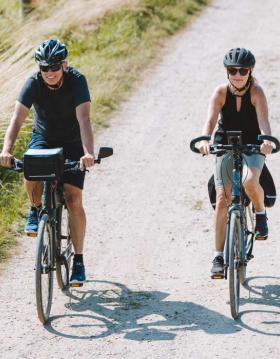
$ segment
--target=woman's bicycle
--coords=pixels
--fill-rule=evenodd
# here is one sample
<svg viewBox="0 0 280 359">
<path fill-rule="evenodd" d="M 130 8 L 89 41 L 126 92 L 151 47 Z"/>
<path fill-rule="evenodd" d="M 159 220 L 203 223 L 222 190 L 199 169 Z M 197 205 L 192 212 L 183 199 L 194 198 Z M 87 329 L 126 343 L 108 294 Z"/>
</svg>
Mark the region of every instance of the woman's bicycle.
<svg viewBox="0 0 280 359">
<path fill-rule="evenodd" d="M 44 325 L 48 321 L 50 314 L 52 304 L 53 288 L 53 276 L 55 271 L 59 288 L 64 291 L 69 287 L 69 283 L 70 261 L 73 254 L 72 249 L 71 233 L 69 227 L 67 206 L 63 194 L 63 186 L 59 180 L 62 174 L 67 172 L 76 173 L 80 172 L 79 161 L 64 161 L 62 148 L 38 150 L 34 149 L 26 151 L 23 161 L 14 159 L 11 168 L 15 172 L 24 172 L 25 177 L 30 180 L 43 181 L 43 185 L 42 208 L 39 214 L 39 220 L 35 266 L 35 277 L 36 297 L 37 313 L 40 320 Z M 113 148 L 101 147 L 95 163 L 100 163 L 101 159 L 113 155 Z"/>
<path fill-rule="evenodd" d="M 228 215 L 226 237 L 224 249 L 224 259 L 225 279 L 229 278 L 229 287 L 231 314 L 234 319 L 237 319 L 239 314 L 240 290 L 240 283 L 243 285 L 246 279 L 246 269 L 248 261 L 253 257 L 252 251 L 253 251 L 254 236 L 253 213 L 254 211 L 253 206 L 248 204 L 248 199 L 242 186 L 242 174 L 243 168 L 242 164 L 243 154 L 250 155 L 260 153 L 260 145 L 249 144 L 241 145 L 241 131 L 227 131 L 229 144 L 225 145 L 221 144 L 214 144 L 210 145 L 210 153 L 215 155 L 220 156 L 228 152 L 232 153 L 233 164 L 232 177 L 231 204 L 228 210 Z M 268 140 L 274 143 L 275 147 L 271 153 L 277 153 L 280 149 L 280 145 L 278 140 L 272 136 L 262 135 L 258 135 L 258 141 Z M 212 136 L 201 136 L 192 140 L 190 144 L 191 150 L 196 153 L 200 153 L 196 146 L 196 144 L 203 140 L 210 141 Z"/>
</svg>

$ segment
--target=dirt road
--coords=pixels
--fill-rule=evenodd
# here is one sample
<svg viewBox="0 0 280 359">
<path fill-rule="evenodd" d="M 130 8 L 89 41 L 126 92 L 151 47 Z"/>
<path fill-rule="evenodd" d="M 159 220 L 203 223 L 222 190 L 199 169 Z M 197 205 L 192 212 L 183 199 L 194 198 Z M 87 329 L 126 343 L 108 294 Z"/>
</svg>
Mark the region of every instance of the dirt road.
<svg viewBox="0 0 280 359">
<path fill-rule="evenodd" d="M 256 243 L 255 258 L 249 266 L 249 289 L 242 289 L 241 318 L 237 321 L 231 320 L 228 302 L 228 283 L 224 281 L 211 281 L 209 276 L 213 249 L 212 219 L 213 213 L 207 198 L 206 183 L 212 171 L 212 158 L 201 158 L 188 150 L 189 139 L 199 134 L 205 117 L 208 100 L 215 86 L 225 79 L 222 63 L 223 54 L 231 47 L 240 46 L 249 47 L 257 57 L 256 76 L 266 91 L 270 108 L 273 133 L 280 136 L 278 106 L 280 95 L 279 75 L 280 55 L 280 2 L 273 0 L 254 0 L 240 1 L 216 0 L 188 30 L 182 32 L 168 43 L 159 64 L 146 72 L 143 82 L 111 122 L 111 127 L 98 136 L 97 144 L 114 146 L 115 155 L 89 174 L 86 185 L 85 199 L 88 216 L 88 228 L 86 242 L 86 258 L 88 281 L 82 290 L 74 290 L 69 297 L 56 290 L 50 325 L 43 328 L 36 318 L 33 268 L 35 243 L 31 240 L 24 240 L 20 252 L 11 262 L 1 278 L 0 311 L 0 353 L 3 358 L 156 358 L 225 358 L 237 356 L 241 358 L 279 358 L 280 335 L 279 212 L 280 201 L 269 211 L 270 239 L 265 243 Z M 279 156 L 275 155 L 267 160 L 279 189 L 280 181 Z"/>
</svg>

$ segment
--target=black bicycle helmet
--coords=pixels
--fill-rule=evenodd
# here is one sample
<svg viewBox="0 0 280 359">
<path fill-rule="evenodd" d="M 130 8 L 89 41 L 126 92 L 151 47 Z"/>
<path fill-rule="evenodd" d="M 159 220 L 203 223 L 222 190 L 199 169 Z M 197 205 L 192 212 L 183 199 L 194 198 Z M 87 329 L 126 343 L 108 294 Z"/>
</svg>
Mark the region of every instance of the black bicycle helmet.
<svg viewBox="0 0 280 359">
<path fill-rule="evenodd" d="M 60 63 L 64 60 L 65 60 L 68 54 L 68 51 L 65 45 L 61 43 L 58 39 L 48 39 L 43 42 L 36 51 L 35 54 L 35 61 L 41 65 L 47 66 L 48 65 L 52 65 Z"/>
<path fill-rule="evenodd" d="M 245 67 L 247 68 L 254 67 L 255 63 L 255 58 L 253 54 L 248 50 L 244 48 L 236 48 L 229 50 L 224 57 L 224 58 L 223 62 L 225 67 Z"/>
</svg>

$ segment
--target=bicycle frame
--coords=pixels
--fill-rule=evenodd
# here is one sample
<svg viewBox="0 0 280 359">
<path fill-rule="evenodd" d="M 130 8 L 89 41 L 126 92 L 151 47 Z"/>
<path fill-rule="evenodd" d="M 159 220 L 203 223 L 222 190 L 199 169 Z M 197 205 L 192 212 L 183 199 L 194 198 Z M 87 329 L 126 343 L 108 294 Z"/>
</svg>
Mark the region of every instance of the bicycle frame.
<svg viewBox="0 0 280 359">
<path fill-rule="evenodd" d="M 233 146 L 232 153 L 233 160 L 232 183 L 231 195 L 232 197 L 232 203 L 228 210 L 227 231 L 226 239 L 225 244 L 225 279 L 227 279 L 227 272 L 229 265 L 229 252 L 228 233 L 229 233 L 231 213 L 235 211 L 237 216 L 240 220 L 241 232 L 240 238 L 242 247 L 242 253 L 241 264 L 246 266 L 247 262 L 246 257 L 246 249 L 245 240 L 247 228 L 245 217 L 246 215 L 246 209 L 243 204 L 242 181 L 242 172 L 243 168 L 242 161 L 242 153 L 239 151 L 238 146 Z"/>
<path fill-rule="evenodd" d="M 68 248 L 64 249 L 64 253 L 60 253 L 60 246 L 61 242 L 62 236 L 60 232 L 60 224 L 57 217 L 59 208 L 64 205 L 64 198 L 62 194 L 62 200 L 58 201 L 57 199 L 60 194 L 59 192 L 62 191 L 61 185 L 56 181 L 43 181 L 43 193 L 42 197 L 43 201 L 43 205 L 39 215 L 39 221 L 43 215 L 47 215 L 47 220 L 50 224 L 51 230 L 52 228 L 53 248 L 51 261 L 52 265 L 52 270 L 56 270 L 55 265 L 56 260 L 59 260 L 59 256 L 63 256 L 67 251 Z M 67 261 L 70 258 L 66 258 Z"/>
</svg>

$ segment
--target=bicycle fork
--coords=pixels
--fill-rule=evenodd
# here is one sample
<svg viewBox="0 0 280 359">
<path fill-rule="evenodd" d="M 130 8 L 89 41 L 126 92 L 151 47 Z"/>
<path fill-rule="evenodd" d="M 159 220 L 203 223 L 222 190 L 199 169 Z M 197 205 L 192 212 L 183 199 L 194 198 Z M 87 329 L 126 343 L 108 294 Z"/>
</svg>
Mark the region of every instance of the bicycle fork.
<svg viewBox="0 0 280 359">
<path fill-rule="evenodd" d="M 236 204 L 235 204 L 230 207 L 228 214 L 227 226 L 226 235 L 226 239 L 224 249 L 224 270 L 225 274 L 224 278 L 227 279 L 228 275 L 229 261 L 230 252 L 229 233 L 230 229 L 231 213 L 234 212 L 236 213 L 236 217 L 240 222 L 240 231 L 241 251 L 241 258 L 239 258 L 239 260 L 235 262 L 235 265 L 239 267 L 242 266 L 246 266 L 247 264 L 246 252 L 245 241 L 245 225 L 244 221 L 243 210 L 241 206 Z"/>
</svg>

